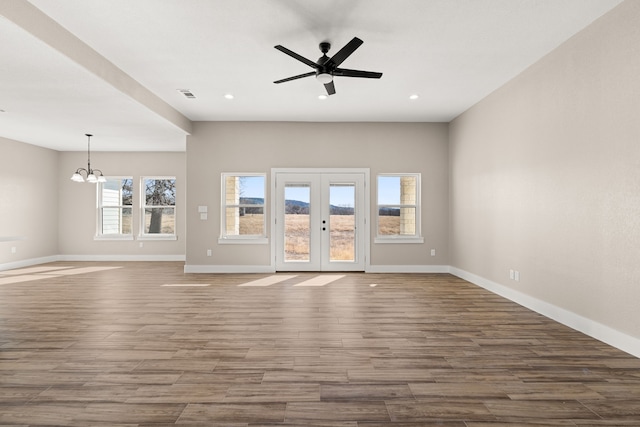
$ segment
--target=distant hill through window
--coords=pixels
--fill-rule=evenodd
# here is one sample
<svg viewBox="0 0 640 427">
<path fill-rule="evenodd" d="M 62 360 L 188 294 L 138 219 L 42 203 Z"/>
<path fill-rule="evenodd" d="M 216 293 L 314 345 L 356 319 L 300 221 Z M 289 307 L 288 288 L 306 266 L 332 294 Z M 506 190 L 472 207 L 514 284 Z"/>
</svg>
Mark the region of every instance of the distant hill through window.
<svg viewBox="0 0 640 427">
<path fill-rule="evenodd" d="M 285 214 L 290 214 L 309 215 L 309 203 L 295 200 L 285 200 Z M 330 205 L 330 215 L 354 215 L 354 207 L 349 207 Z M 245 205 L 261 205 L 265 202 L 262 198 L 240 197 L 240 204 Z M 400 216 L 400 210 L 396 208 L 381 208 L 379 215 L 382 216 Z M 245 207 L 245 213 L 249 214 L 252 213 L 250 207 Z"/>
</svg>

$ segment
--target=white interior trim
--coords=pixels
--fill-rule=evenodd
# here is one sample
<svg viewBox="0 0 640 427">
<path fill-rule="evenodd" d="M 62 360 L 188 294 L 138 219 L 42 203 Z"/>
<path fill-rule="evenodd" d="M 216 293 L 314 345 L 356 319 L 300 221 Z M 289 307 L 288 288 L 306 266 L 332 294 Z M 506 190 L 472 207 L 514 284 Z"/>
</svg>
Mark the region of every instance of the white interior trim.
<svg viewBox="0 0 640 427">
<path fill-rule="evenodd" d="M 365 272 L 368 273 L 449 273 L 450 267 L 447 265 L 369 265 Z"/>
<path fill-rule="evenodd" d="M 210 273 L 214 274 L 221 273 L 235 273 L 239 274 L 250 273 L 263 273 L 272 274 L 276 272 L 274 266 L 268 265 L 184 265 L 184 273 Z"/>
<path fill-rule="evenodd" d="M 8 263 L 0 264 L 0 271 L 9 270 L 26 267 L 53 262 L 59 261 L 60 260 L 59 256 L 55 255 L 56 256 L 51 256 L 36 258 L 22 260 Z"/>
<path fill-rule="evenodd" d="M 633 337 L 590 319 L 505 286 L 455 267 L 450 267 L 450 273 L 460 278 L 479 286 L 560 323 L 628 353 L 636 357 L 640 357 L 640 339 Z"/>
<path fill-rule="evenodd" d="M 96 262 L 107 261 L 123 262 L 130 261 L 141 261 L 158 262 L 185 261 L 187 256 L 178 254 L 174 255 L 119 255 L 115 254 L 113 255 L 59 255 L 57 260 L 62 261 L 98 261 Z"/>
</svg>

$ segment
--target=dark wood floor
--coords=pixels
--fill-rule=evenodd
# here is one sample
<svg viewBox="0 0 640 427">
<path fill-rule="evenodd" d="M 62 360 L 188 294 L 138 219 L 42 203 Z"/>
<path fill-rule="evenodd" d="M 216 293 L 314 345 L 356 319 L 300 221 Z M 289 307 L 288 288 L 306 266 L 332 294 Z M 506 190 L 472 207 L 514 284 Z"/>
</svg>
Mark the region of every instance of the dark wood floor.
<svg viewBox="0 0 640 427">
<path fill-rule="evenodd" d="M 239 426 L 467 426 L 640 426 L 640 360 L 552 321 L 464 281 L 446 274 L 346 274 L 323 286 L 296 286 L 318 274 L 296 274 L 270 286 L 241 286 L 270 275 L 184 275 L 181 263 L 54 263 L 34 269 L 0 272 L 0 425 L 95 425 L 160 426 L 180 424 Z"/>
</svg>

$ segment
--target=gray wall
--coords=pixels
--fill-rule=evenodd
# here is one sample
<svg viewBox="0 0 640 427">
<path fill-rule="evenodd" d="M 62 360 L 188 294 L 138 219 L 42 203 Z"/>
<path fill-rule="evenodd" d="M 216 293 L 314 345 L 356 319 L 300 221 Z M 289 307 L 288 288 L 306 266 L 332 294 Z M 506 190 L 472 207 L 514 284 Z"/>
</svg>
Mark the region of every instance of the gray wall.
<svg viewBox="0 0 640 427">
<path fill-rule="evenodd" d="M 41 259 L 57 255 L 58 251 L 58 160 L 59 152 L 3 138 L 0 138 L 0 264 L 17 265 L 26 260 Z M 15 247 L 15 253 L 11 252 Z"/>
<path fill-rule="evenodd" d="M 116 241 L 94 240 L 96 232 L 97 204 L 96 188 L 94 184 L 72 182 L 69 178 L 78 167 L 86 167 L 87 161 L 86 152 L 61 152 L 59 156 L 58 182 L 59 194 L 59 253 L 63 258 L 82 259 L 119 259 L 184 260 L 186 241 L 185 221 L 186 187 L 185 153 L 175 152 L 120 152 L 92 152 L 91 157 L 92 167 L 102 170 L 105 176 L 132 176 L 134 185 L 134 208 L 140 205 L 140 178 L 144 176 L 176 176 L 176 225 L 177 241 L 138 241 Z M 138 235 L 140 219 L 134 209 L 133 228 L 134 237 Z"/>
<path fill-rule="evenodd" d="M 451 266 L 574 314 L 576 319 L 588 318 L 590 327 L 604 326 L 611 333 L 619 332 L 640 338 L 638 311 L 640 297 L 640 156 L 640 1 L 624 3 L 548 55 L 525 72 L 453 121 L 450 126 Z M 509 278 L 509 269 L 519 270 L 521 276 L 518 282 Z"/>
<path fill-rule="evenodd" d="M 218 245 L 217 240 L 220 233 L 220 181 L 222 172 L 261 172 L 270 177 L 271 168 L 370 168 L 371 180 L 369 187 L 373 213 L 375 201 L 375 178 L 377 173 L 422 172 L 422 233 L 425 239 L 424 244 L 371 244 L 371 265 L 386 266 L 448 265 L 448 163 L 447 124 L 433 123 L 338 123 L 194 122 L 193 133 L 187 140 L 187 183 L 189 190 L 187 210 L 187 265 L 206 266 L 232 266 L 241 265 L 268 266 L 271 262 L 270 245 Z M 200 220 L 197 209 L 202 205 L 208 206 L 208 220 Z M 430 247 L 437 249 L 438 257 L 429 256 Z M 212 249 L 213 257 L 206 257 L 206 249 Z M 267 194 L 268 200 L 272 200 L 272 194 Z"/>
</svg>

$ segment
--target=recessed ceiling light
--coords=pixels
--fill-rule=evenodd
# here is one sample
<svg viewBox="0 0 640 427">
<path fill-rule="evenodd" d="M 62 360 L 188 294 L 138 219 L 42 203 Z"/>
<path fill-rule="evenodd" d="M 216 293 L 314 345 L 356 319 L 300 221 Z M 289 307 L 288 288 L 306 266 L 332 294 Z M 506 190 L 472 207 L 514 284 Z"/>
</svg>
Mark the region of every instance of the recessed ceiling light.
<svg viewBox="0 0 640 427">
<path fill-rule="evenodd" d="M 419 98 L 419 95 L 415 94 L 413 94 L 409 96 L 410 101 L 411 100 L 415 100 Z"/>
<path fill-rule="evenodd" d="M 234 99 L 234 96 L 231 94 L 225 94 L 224 97 L 225 99 L 230 100 Z"/>
<path fill-rule="evenodd" d="M 328 99 L 328 96 L 326 95 L 319 95 L 318 98 L 320 100 L 324 100 Z"/>
</svg>

